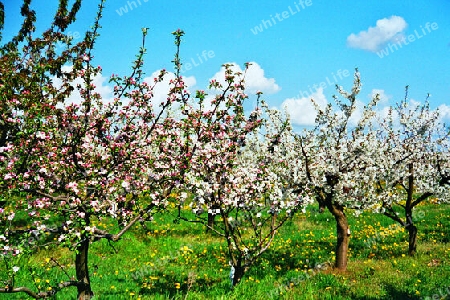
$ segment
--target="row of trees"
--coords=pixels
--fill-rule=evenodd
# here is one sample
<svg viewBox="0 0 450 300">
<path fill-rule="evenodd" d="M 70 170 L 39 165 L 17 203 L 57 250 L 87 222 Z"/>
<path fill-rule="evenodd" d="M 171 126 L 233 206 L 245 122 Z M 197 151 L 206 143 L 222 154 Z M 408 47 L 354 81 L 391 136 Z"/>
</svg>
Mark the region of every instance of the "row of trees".
<svg viewBox="0 0 450 300">
<path fill-rule="evenodd" d="M 232 65 L 224 65 L 225 75 L 222 81 L 211 81 L 207 91 L 198 91 L 192 96 L 180 74 L 182 63 L 179 53 L 183 30 L 173 32 L 176 48 L 174 60 L 175 71 L 167 97 L 162 103 L 155 103 L 153 96 L 155 87 L 171 74 L 162 70 L 152 83 L 145 82 L 143 67 L 147 29 L 143 29 L 143 41 L 130 75 L 112 77 L 114 99 L 106 102 L 96 90 L 92 80 L 102 69 L 92 66 L 91 60 L 104 4 L 101 0 L 94 25 L 81 42 L 74 44 L 66 32 L 81 6 L 81 0 L 70 5 L 61 0 L 51 27 L 38 38 L 34 37 L 35 14 L 30 7 L 30 1 L 24 1 L 21 12 L 24 18 L 23 25 L 16 37 L 1 47 L 0 73 L 0 183 L 2 202 L 0 208 L 0 251 L 7 274 L 2 275 L 0 293 L 24 292 L 35 298 L 50 297 L 65 287 L 76 286 L 79 299 L 90 299 L 93 294 L 89 276 L 89 248 L 92 243 L 104 239 L 117 242 L 137 221 L 151 220 L 154 213 L 165 209 L 173 194 L 177 193 L 178 219 L 201 223 L 226 240 L 232 273 L 232 285 L 238 284 L 245 273 L 269 247 L 278 229 L 297 212 L 316 201 L 322 209 L 328 209 L 335 218 L 337 231 L 336 268 L 346 270 L 350 232 L 346 212 L 368 210 L 384 214 L 407 228 L 410 238 L 409 254 L 415 253 L 417 230 L 412 218 L 414 207 L 431 197 L 447 202 L 450 178 L 448 129 L 438 122 L 438 114 L 426 105 L 413 105 L 406 98 L 382 116 L 377 109 L 378 96 L 362 108 L 356 98 L 362 85 L 357 70 L 351 93 L 338 88 L 334 103 L 322 108 L 316 105 L 317 115 L 315 127 L 298 132 L 293 130 L 288 115 L 267 106 L 257 93 L 256 105 L 250 113 L 243 110 L 248 97 L 245 88 L 246 68 L 243 73 L 234 72 Z M 19 263 L 42 244 L 71 249 L 74 253 L 76 278 L 68 278 L 50 291 L 37 291 L 15 283 Z M 98 228 L 92 222 L 101 219 L 114 220 L 121 230 L 113 232 Z M 80 95 L 80 103 L 69 102 L 68 97 L 74 94 Z M 190 204 L 195 215 L 187 214 L 180 207 Z M 0 4 L 0 30 L 3 26 L 4 11 Z M 399 215 L 396 205 L 402 208 L 404 215 Z"/>
</svg>

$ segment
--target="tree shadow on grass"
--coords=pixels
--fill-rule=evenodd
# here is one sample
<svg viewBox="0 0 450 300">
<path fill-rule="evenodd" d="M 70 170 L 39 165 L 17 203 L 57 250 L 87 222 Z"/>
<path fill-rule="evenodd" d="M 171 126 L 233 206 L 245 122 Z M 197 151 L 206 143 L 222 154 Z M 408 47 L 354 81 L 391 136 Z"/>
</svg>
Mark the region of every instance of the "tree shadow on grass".
<svg viewBox="0 0 450 300">
<path fill-rule="evenodd" d="M 326 266 L 329 267 L 330 259 L 326 259 L 324 255 L 329 250 L 325 250 L 329 247 L 329 242 L 325 241 L 314 241 L 314 247 L 318 249 L 320 248 L 322 252 L 317 252 L 311 255 L 303 255 L 297 252 L 306 245 L 310 246 L 312 244 L 304 243 L 298 244 L 294 243 L 284 250 L 279 250 L 269 249 L 262 255 L 268 262 L 269 267 L 277 271 L 277 276 L 283 276 L 295 269 L 306 271 L 312 269 L 320 269 Z M 297 249 L 296 251 L 292 251 L 292 249 Z"/>
</svg>

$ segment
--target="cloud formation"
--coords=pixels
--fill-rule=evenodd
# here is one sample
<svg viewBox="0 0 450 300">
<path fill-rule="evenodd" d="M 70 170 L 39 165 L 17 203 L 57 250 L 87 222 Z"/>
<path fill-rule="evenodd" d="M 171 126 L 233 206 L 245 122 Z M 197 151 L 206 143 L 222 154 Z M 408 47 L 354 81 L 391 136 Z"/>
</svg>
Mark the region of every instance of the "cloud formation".
<svg viewBox="0 0 450 300">
<path fill-rule="evenodd" d="M 104 103 L 109 102 L 113 100 L 113 89 L 108 83 L 109 78 L 106 77 L 99 73 L 93 77 L 91 82 L 95 87 L 94 91 L 102 96 Z M 83 100 L 78 89 L 76 87 L 78 84 L 82 86 L 84 85 L 84 80 L 80 77 L 76 77 L 71 84 L 74 89 L 68 98 L 65 99 L 64 105 L 76 104 L 79 105 L 81 104 Z M 60 88 L 62 85 L 62 80 L 56 76 L 52 76 L 52 80 L 55 87 Z M 61 68 L 62 72 L 66 73 L 72 71 L 73 66 L 66 65 Z M 59 104 L 60 106 L 63 104 Z"/>
<path fill-rule="evenodd" d="M 369 94 L 369 99 L 373 99 L 376 95 L 379 95 L 379 99 L 380 99 L 378 103 L 381 104 L 387 104 L 392 97 L 391 95 L 386 94 L 384 90 L 382 89 L 372 89 L 371 94 Z"/>
<path fill-rule="evenodd" d="M 292 123 L 296 125 L 307 126 L 314 125 L 316 116 L 316 111 L 311 101 L 312 98 L 319 106 L 324 107 L 328 102 L 323 92 L 323 88 L 319 87 L 310 97 L 296 98 L 289 98 L 283 101 L 281 107 L 289 113 Z"/>
<path fill-rule="evenodd" d="M 380 50 L 383 46 L 390 42 L 395 42 L 401 39 L 404 35 L 403 31 L 406 29 L 407 25 L 406 21 L 402 17 L 398 16 L 392 16 L 389 18 L 384 18 L 377 21 L 375 27 L 369 27 L 366 31 L 362 31 L 357 34 L 351 33 L 347 38 L 347 45 L 353 48 L 357 48 L 373 52 Z"/>
<path fill-rule="evenodd" d="M 449 106 L 445 104 L 441 104 L 438 108 L 439 112 L 440 122 L 447 124 L 450 123 L 450 106 Z"/>
<path fill-rule="evenodd" d="M 172 72 L 168 72 L 164 77 L 163 81 L 156 84 L 153 90 L 153 96 L 151 100 L 155 108 L 159 106 L 162 103 L 166 101 L 170 90 L 170 81 L 176 78 L 175 74 Z M 190 93 L 192 93 L 196 84 L 196 80 L 194 76 L 189 76 L 187 77 L 183 76 L 183 80 L 186 86 L 186 90 Z M 160 73 L 160 69 L 151 74 L 151 76 L 144 78 L 144 82 L 147 82 L 150 86 L 154 85 L 154 78 L 158 77 Z"/>
<path fill-rule="evenodd" d="M 246 87 L 247 93 L 254 94 L 258 91 L 268 94 L 273 94 L 281 90 L 281 87 L 276 83 L 274 78 L 266 78 L 263 70 L 259 64 L 255 62 L 251 62 L 245 78 Z M 223 67 L 210 79 L 214 79 L 223 84 L 225 84 L 225 68 Z M 234 63 L 228 63 L 234 65 L 230 68 L 235 72 L 244 72 L 238 64 Z"/>
</svg>

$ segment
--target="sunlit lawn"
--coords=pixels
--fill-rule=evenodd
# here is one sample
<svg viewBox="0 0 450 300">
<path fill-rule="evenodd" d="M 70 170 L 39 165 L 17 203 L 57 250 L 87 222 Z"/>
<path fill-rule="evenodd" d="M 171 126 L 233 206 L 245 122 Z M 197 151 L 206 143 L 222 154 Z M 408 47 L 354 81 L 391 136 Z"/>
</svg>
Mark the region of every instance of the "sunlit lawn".
<svg viewBox="0 0 450 300">
<path fill-rule="evenodd" d="M 348 211 L 352 232 L 348 272 L 336 274 L 330 266 L 333 262 L 335 237 L 334 220 L 329 213 L 319 214 L 313 207 L 305 214 L 300 214 L 282 228 L 270 248 L 261 259 L 244 277 L 242 282 L 232 290 L 230 286 L 228 261 L 225 241 L 213 234 L 205 234 L 204 229 L 198 225 L 184 222 L 176 224 L 170 215 L 157 215 L 154 222 L 139 225 L 119 242 L 111 244 L 105 241 L 94 243 L 90 251 L 91 281 L 97 299 L 422 299 L 427 296 L 439 295 L 440 299 L 450 298 L 450 263 L 450 206 L 427 205 L 416 208 L 422 212 L 416 222 L 419 228 L 418 253 L 415 257 L 407 257 L 407 232 L 384 216 L 369 214 L 363 214 L 357 218 Z M 60 281 L 66 281 L 74 274 L 72 254 L 64 249 L 53 250 L 49 249 L 36 253 L 28 264 L 24 261 L 16 283 L 46 289 Z M 74 299 L 76 294 L 75 287 L 57 294 L 56 299 Z M 26 299 L 26 294 L 0 295 L 0 299 Z"/>
</svg>

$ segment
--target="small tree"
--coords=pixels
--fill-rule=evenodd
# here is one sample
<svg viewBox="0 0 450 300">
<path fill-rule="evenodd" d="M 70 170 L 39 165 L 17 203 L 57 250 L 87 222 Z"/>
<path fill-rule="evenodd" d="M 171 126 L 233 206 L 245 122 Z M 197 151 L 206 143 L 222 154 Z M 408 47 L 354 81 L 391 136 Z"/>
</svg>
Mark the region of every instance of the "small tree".
<svg viewBox="0 0 450 300">
<path fill-rule="evenodd" d="M 229 262 L 231 266 L 230 280 L 233 286 L 239 283 L 246 272 L 269 247 L 277 231 L 292 214 L 300 207 L 299 203 L 306 200 L 293 193 L 288 154 L 292 153 L 287 140 L 291 139 L 289 120 L 283 120 L 279 112 L 263 107 L 269 119 L 261 120 L 262 111 L 258 106 L 248 117 L 244 114 L 243 103 L 247 97 L 245 93 L 245 74 L 233 73 L 230 65 L 225 65 L 225 86 L 216 81 L 211 81 L 210 88 L 223 91 L 212 100 L 213 109 L 204 111 L 196 122 L 198 127 L 192 134 L 192 141 L 204 141 L 198 147 L 196 154 L 192 158 L 192 164 L 186 179 L 187 188 L 196 196 L 190 205 L 197 216 L 193 219 L 180 215 L 181 219 L 202 223 L 210 230 L 223 237 L 227 244 Z M 211 226 L 211 217 L 205 219 L 201 216 L 203 212 L 220 217 L 217 225 Z"/>
<path fill-rule="evenodd" d="M 315 126 L 312 130 L 306 130 L 301 134 L 296 136 L 298 161 L 297 169 L 304 186 L 308 186 L 312 196 L 318 201 L 321 210 L 327 208 L 336 220 L 337 237 L 335 267 L 339 270 L 346 270 L 348 253 L 348 248 L 351 232 L 349 226 L 345 209 L 349 208 L 354 209 L 358 212 L 367 208 L 371 208 L 374 202 L 371 195 L 374 191 L 376 171 L 374 167 L 378 154 L 375 146 L 376 136 L 371 124 L 375 112 L 373 108 L 378 101 L 378 97 L 374 98 L 368 105 L 364 107 L 361 116 L 352 124 L 357 108 L 357 96 L 360 91 L 361 85 L 359 74 L 356 70 L 353 88 L 351 93 L 346 92 L 337 86 L 338 93 L 345 99 L 345 103 L 334 95 L 335 107 L 329 103 L 324 109 L 315 104 L 317 114 Z"/>
<path fill-rule="evenodd" d="M 439 112 L 430 110 L 429 103 L 422 105 L 411 102 L 407 100 L 408 90 L 407 86 L 405 99 L 395 106 L 390 108 L 387 116 L 380 118 L 379 147 L 382 151 L 377 182 L 378 193 L 380 193 L 380 210 L 387 216 L 398 223 L 408 231 L 409 239 L 408 253 L 413 256 L 416 251 L 418 230 L 414 222 L 414 208 L 433 197 L 440 202 L 448 202 L 448 190 L 449 178 L 448 173 L 449 133 L 443 124 L 439 123 Z M 398 208 L 404 213 L 403 217 L 399 215 Z"/>
</svg>

